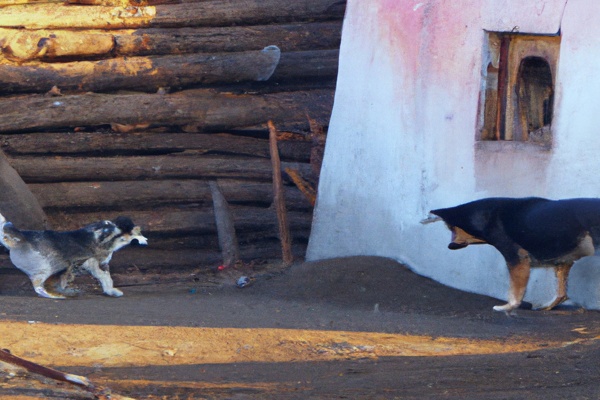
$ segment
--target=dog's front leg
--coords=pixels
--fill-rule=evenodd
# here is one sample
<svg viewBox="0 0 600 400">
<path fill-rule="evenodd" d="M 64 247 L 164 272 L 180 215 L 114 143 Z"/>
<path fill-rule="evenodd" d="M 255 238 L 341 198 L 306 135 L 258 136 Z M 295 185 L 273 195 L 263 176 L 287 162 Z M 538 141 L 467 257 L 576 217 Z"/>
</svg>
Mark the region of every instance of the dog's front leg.
<svg viewBox="0 0 600 400">
<path fill-rule="evenodd" d="M 120 297 L 124 294 L 121 290 L 114 288 L 112 279 L 108 270 L 108 265 L 106 265 L 106 270 L 102 269 L 98 261 L 94 258 L 90 258 L 80 267 L 86 270 L 101 283 L 102 288 L 105 294 L 115 297 Z"/>
<path fill-rule="evenodd" d="M 528 254 L 524 250 L 519 252 L 519 261 L 516 265 L 507 264 L 509 270 L 510 280 L 510 287 L 508 303 L 501 306 L 495 306 L 492 308 L 496 311 L 503 311 L 508 313 L 519 307 L 525 294 L 530 274 L 531 261 Z"/>
</svg>

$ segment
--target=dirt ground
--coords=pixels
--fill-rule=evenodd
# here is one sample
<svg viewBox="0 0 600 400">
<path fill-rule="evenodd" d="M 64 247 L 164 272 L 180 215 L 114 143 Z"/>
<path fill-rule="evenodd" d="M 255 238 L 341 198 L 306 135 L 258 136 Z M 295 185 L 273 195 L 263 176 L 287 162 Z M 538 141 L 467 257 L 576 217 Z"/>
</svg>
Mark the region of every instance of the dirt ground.
<svg viewBox="0 0 600 400">
<path fill-rule="evenodd" d="M 241 289 L 233 285 L 238 276 L 249 271 L 225 271 L 210 275 L 190 275 L 178 283 L 124 287 L 114 280 L 126 295 L 119 299 L 102 296 L 98 288 L 83 282 L 84 293 L 70 300 L 37 299 L 24 275 L 0 276 L 0 346 L 18 356 L 71 373 L 83 375 L 123 396 L 152 399 L 550 399 L 599 399 L 600 313 L 573 308 L 564 308 L 548 312 L 519 310 L 511 317 L 491 310 L 500 300 L 454 290 L 417 275 L 392 260 L 374 257 L 354 257 L 293 265 L 288 270 L 270 266 L 254 272 L 253 284 Z M 4 399 L 85 399 L 94 397 L 82 390 L 4 366 L 0 371 L 0 397 Z"/>
</svg>

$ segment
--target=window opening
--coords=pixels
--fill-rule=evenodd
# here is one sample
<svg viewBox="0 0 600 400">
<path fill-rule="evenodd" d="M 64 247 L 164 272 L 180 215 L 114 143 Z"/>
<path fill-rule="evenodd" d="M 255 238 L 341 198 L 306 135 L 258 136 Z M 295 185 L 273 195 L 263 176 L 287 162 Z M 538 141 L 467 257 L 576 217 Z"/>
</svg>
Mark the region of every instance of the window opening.
<svg viewBox="0 0 600 400">
<path fill-rule="evenodd" d="M 484 55 L 484 76 L 480 117 L 479 140 L 529 141 L 547 145 L 551 144 L 551 127 L 553 116 L 554 88 L 560 41 L 560 36 L 551 36 L 511 33 L 487 32 Z"/>
</svg>

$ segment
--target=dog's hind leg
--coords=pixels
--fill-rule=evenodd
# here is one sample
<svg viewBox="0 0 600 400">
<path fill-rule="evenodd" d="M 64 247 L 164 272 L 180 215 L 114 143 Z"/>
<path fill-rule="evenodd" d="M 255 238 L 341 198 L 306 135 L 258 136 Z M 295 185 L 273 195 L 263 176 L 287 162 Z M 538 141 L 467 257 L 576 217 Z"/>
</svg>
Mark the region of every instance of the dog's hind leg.
<svg viewBox="0 0 600 400">
<path fill-rule="evenodd" d="M 105 294 L 115 297 L 120 297 L 124 294 L 121 290 L 114 288 L 112 279 L 109 272 L 108 268 L 108 264 L 104 265 L 106 268 L 106 270 L 101 267 L 97 259 L 91 258 L 84 262 L 81 267 L 86 270 L 94 277 L 99 281 Z"/>
<path fill-rule="evenodd" d="M 573 264 L 572 262 L 567 264 L 563 264 L 555 267 L 555 272 L 557 279 L 557 292 L 556 296 L 553 301 L 546 305 L 539 308 L 538 310 L 550 310 L 556 307 L 568 299 L 567 292 L 567 287 L 568 275 Z"/>
<path fill-rule="evenodd" d="M 54 294 L 47 291 L 44 285 L 49 276 L 46 276 L 46 274 L 37 274 L 39 275 L 30 276 L 31 281 L 35 291 L 39 296 L 47 298 L 58 299 L 64 299 L 67 297 L 60 295 Z"/>
<path fill-rule="evenodd" d="M 524 251 L 519 251 L 519 256 L 520 260 L 517 264 L 513 265 L 508 264 L 510 279 L 510 286 L 508 302 L 507 304 L 493 307 L 494 311 L 503 311 L 508 313 L 519 307 L 525 294 L 530 274 L 530 265 L 531 263 L 529 255 Z"/>
</svg>

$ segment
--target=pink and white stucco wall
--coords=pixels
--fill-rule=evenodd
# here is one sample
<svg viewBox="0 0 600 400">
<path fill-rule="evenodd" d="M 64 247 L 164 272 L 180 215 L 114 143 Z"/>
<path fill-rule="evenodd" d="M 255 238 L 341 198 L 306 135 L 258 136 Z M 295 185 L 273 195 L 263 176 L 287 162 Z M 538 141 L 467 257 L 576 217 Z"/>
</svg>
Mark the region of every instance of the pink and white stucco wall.
<svg viewBox="0 0 600 400">
<path fill-rule="evenodd" d="M 420 225 L 430 209 L 452 206 L 479 198 L 494 196 L 567 198 L 572 197 L 600 197 L 600 36 L 600 0 L 438 0 L 422 1 L 400 0 L 349 0 L 343 31 L 338 82 L 307 258 L 311 260 L 354 255 L 374 255 L 388 257 L 404 262 L 416 272 L 457 288 L 505 299 L 508 289 L 508 274 L 502 257 L 490 246 L 473 246 L 457 251 L 447 250 L 450 235 L 443 223 Z M 515 31 L 539 34 L 562 34 L 555 87 L 552 149 L 544 150 L 535 145 L 493 142 L 494 146 L 476 146 L 476 134 L 482 79 L 482 52 L 485 30 L 499 32 Z M 600 260 L 594 257 L 577 263 L 571 273 L 569 295 L 572 300 L 589 308 L 600 309 Z M 539 269 L 533 272 L 525 300 L 537 304 L 547 303 L 554 295 L 555 276 L 552 270 Z"/>
</svg>

